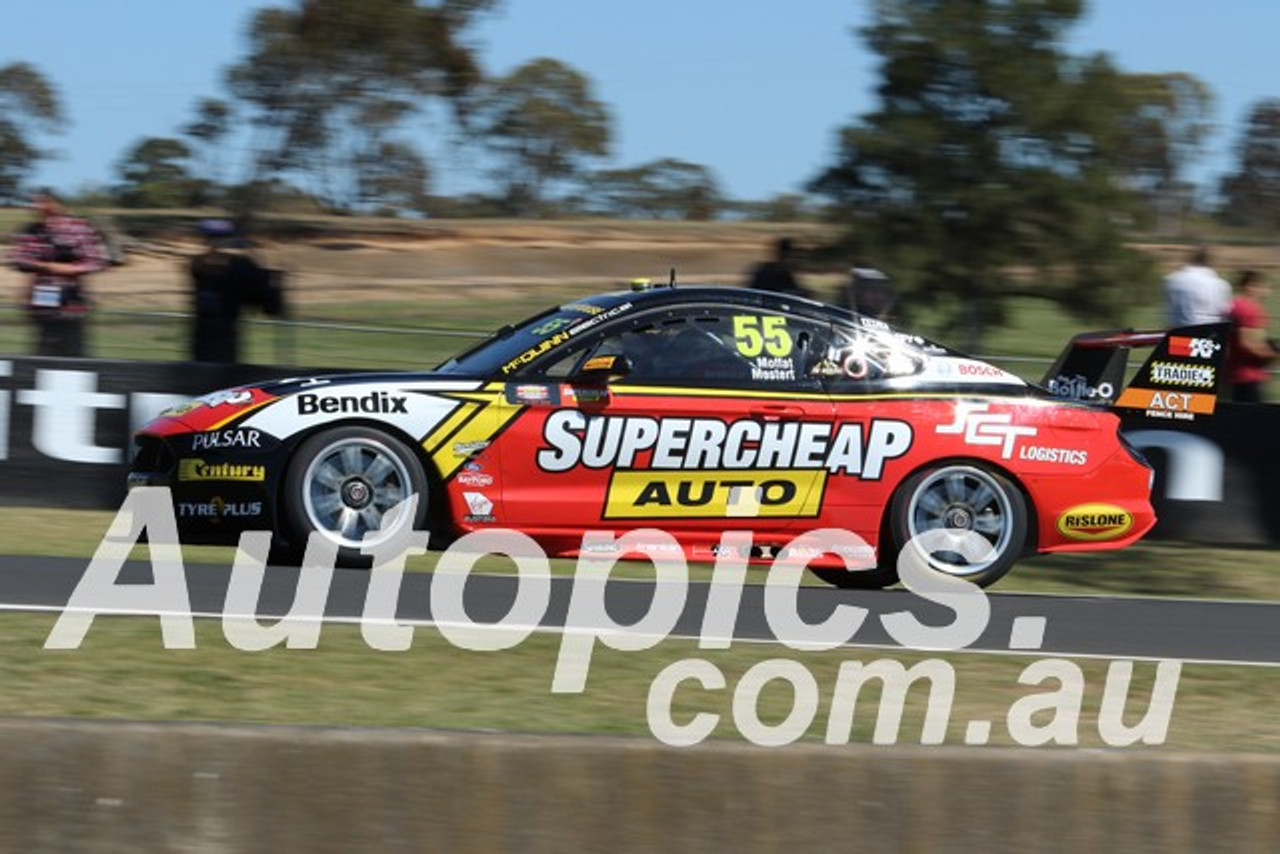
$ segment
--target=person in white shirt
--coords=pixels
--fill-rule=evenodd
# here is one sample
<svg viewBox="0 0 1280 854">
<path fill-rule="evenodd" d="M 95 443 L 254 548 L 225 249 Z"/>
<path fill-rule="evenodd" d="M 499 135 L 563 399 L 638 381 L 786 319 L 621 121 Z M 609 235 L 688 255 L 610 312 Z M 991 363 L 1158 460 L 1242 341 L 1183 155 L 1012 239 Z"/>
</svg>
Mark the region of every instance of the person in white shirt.
<svg viewBox="0 0 1280 854">
<path fill-rule="evenodd" d="M 1164 281 L 1164 286 L 1169 324 L 1173 327 L 1226 321 L 1230 311 L 1232 292 L 1230 284 L 1218 275 L 1210 265 L 1210 254 L 1207 248 L 1198 247 L 1193 252 L 1188 264 L 1168 275 Z"/>
</svg>

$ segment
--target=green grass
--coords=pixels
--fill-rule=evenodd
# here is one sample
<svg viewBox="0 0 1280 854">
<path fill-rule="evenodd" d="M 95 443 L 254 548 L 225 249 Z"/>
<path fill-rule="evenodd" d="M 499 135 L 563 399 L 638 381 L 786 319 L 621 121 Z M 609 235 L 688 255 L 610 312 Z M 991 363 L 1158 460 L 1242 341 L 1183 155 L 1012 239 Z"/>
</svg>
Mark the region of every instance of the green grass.
<svg viewBox="0 0 1280 854">
<path fill-rule="evenodd" d="M 997 592 L 1129 595 L 1280 601 L 1280 551 L 1257 548 L 1222 548 L 1164 541 L 1143 541 L 1125 550 L 1099 553 L 1036 556 L 1022 561 L 992 589 Z M 43 508 L 8 508 L 0 517 L 0 553 L 91 558 L 115 514 L 110 511 L 70 510 Z M 183 548 L 185 561 L 229 566 L 234 558 L 234 548 L 189 546 Z M 652 568 L 644 561 L 619 562 L 614 574 L 627 578 L 652 578 Z M 441 552 L 433 552 L 409 559 L 408 568 L 413 571 L 433 570 Z M 497 557 L 481 562 L 477 571 L 513 572 L 510 562 Z M 690 577 L 708 581 L 713 569 L 705 564 L 690 564 Z M 574 560 L 552 560 L 553 572 L 564 575 L 573 573 Z M 768 570 L 764 566 L 748 569 L 748 582 L 763 583 Z M 136 559 L 148 559 L 146 546 L 135 546 Z"/>
<path fill-rule="evenodd" d="M 841 663 L 891 659 L 909 667 L 926 658 L 948 661 L 956 678 L 956 697 L 945 741 L 962 744 L 968 720 L 993 721 L 992 744 L 1011 743 L 1004 716 L 1019 698 L 1060 690 L 1056 679 L 1027 686 L 1017 680 L 1034 658 L 1015 656 L 903 653 L 850 649 L 819 653 L 742 643 L 727 650 L 700 650 L 691 641 L 666 641 L 647 651 L 619 652 L 597 645 L 583 694 L 552 694 L 550 689 L 562 638 L 539 633 L 504 651 L 478 652 L 457 649 L 435 631 L 419 628 L 409 651 L 381 652 L 370 649 L 354 626 L 324 626 L 316 650 L 275 648 L 251 654 L 231 647 L 216 621 L 197 621 L 196 649 L 165 650 L 156 619 L 98 617 L 78 650 L 42 649 L 55 618 L 49 615 L 0 614 L 0 715 L 413 727 L 530 732 L 649 734 L 645 710 L 651 684 L 664 668 L 691 657 L 707 660 L 725 676 L 725 689 L 704 691 L 690 681 L 677 692 L 672 718 L 685 723 L 701 712 L 720 716 L 713 738 L 739 739 L 731 698 L 747 670 L 767 660 L 787 659 L 812 674 L 819 691 L 818 713 L 805 738 L 822 739 Z M 1280 669 L 1187 665 L 1183 670 L 1166 747 L 1181 749 L 1274 752 L 1280 746 Z M 1102 746 L 1095 723 L 1109 662 L 1080 661 L 1086 696 L 1079 732 L 1081 746 Z M 1125 720 L 1131 726 L 1147 708 L 1155 664 L 1137 662 Z M 791 709 L 791 693 L 780 683 L 762 691 L 756 707 L 763 722 L 777 725 Z M 900 741 L 919 742 L 927 691 L 923 682 L 909 692 Z M 851 742 L 871 742 L 879 690 L 872 686 L 860 697 Z"/>
</svg>

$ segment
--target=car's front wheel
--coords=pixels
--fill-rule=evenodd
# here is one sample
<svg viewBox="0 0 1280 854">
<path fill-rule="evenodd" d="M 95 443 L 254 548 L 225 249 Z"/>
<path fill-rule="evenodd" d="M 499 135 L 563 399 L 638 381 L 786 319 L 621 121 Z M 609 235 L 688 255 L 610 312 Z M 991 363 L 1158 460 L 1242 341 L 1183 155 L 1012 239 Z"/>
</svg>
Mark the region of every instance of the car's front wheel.
<svg viewBox="0 0 1280 854">
<path fill-rule="evenodd" d="M 917 548 L 932 571 L 961 578 L 985 588 L 1003 576 L 1021 556 L 1026 543 L 1029 515 L 1024 495 L 1007 477 L 982 465 L 958 462 L 927 468 L 909 477 L 894 494 L 890 510 L 890 528 L 896 549 Z"/>
<path fill-rule="evenodd" d="M 338 548 L 338 566 L 368 567 L 372 559 L 361 553 L 361 548 L 384 542 L 401 533 L 406 526 L 420 527 L 427 515 L 428 483 L 419 461 L 404 443 L 386 433 L 366 427 L 342 427 L 314 435 L 301 444 L 286 473 L 282 493 L 282 516 L 289 529 L 289 538 L 295 552 L 300 552 L 314 531 Z M 391 509 L 416 494 L 418 504 L 412 518 L 400 517 L 392 527 L 384 524 Z"/>
</svg>

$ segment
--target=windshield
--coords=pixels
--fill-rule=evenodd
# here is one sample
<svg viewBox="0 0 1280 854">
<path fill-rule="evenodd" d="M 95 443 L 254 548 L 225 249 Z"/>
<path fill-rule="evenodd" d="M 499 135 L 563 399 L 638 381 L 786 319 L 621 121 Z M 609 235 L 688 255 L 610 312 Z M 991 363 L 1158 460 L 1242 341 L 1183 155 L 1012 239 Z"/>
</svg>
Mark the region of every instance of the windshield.
<svg viewBox="0 0 1280 854">
<path fill-rule="evenodd" d="M 436 372 L 491 377 L 503 377 L 545 354 L 558 349 L 581 333 L 629 310 L 633 306 L 625 294 L 605 294 L 590 297 L 546 311 L 513 325 L 504 326 L 488 338 L 437 367 Z"/>
</svg>

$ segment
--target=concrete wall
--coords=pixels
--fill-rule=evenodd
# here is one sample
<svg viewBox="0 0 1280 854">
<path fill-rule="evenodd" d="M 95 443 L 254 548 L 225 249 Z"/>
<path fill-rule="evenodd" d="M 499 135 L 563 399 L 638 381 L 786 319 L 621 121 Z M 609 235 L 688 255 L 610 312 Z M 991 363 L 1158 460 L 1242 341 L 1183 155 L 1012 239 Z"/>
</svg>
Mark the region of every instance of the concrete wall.
<svg viewBox="0 0 1280 854">
<path fill-rule="evenodd" d="M 855 851 L 864 852 L 1272 852 L 1280 842 L 1280 758 L 1174 754 L 1158 752 L 794 746 L 780 751 L 728 743 L 673 750 L 646 739 L 469 734 L 423 731 L 8 720 L 0 723 L 0 850 L 31 852 L 272 852 L 675 852 Z"/>
</svg>

